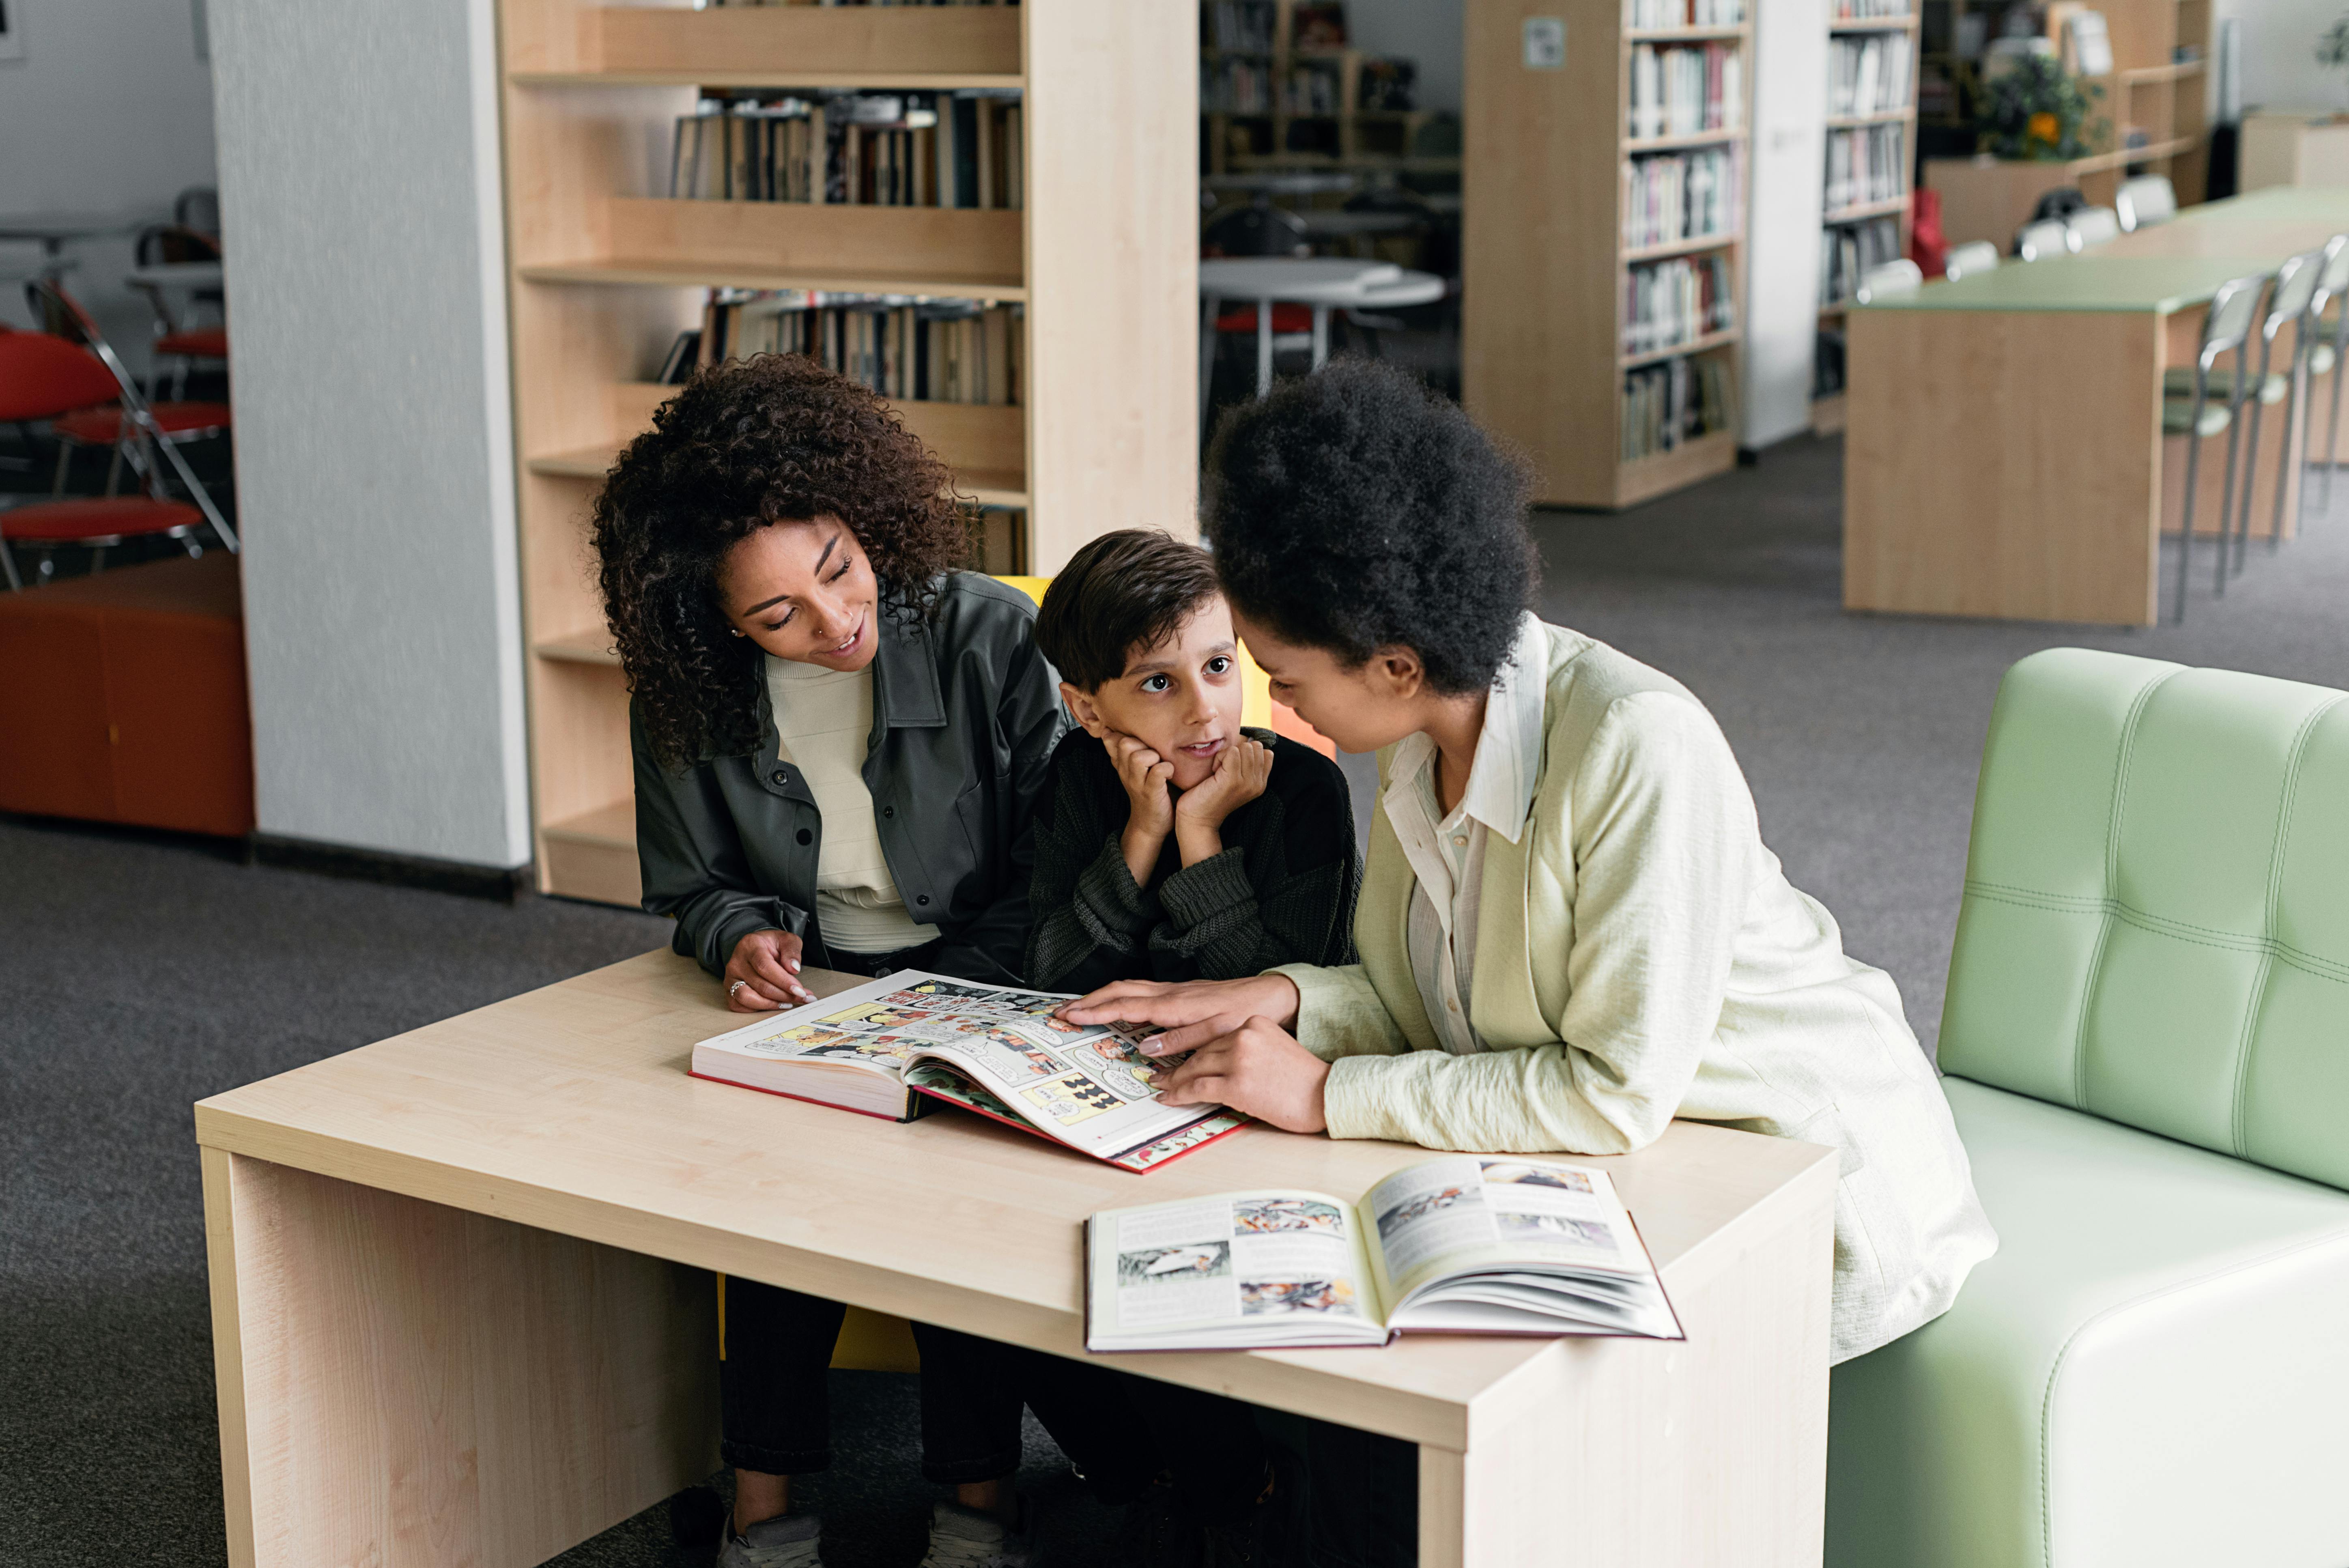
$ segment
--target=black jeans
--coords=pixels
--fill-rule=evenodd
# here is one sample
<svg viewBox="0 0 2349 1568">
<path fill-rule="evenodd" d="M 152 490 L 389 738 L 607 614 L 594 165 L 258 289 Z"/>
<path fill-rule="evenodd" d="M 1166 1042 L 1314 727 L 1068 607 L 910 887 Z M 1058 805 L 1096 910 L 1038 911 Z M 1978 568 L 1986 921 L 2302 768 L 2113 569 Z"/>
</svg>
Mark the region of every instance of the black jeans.
<svg viewBox="0 0 2349 1568">
<path fill-rule="evenodd" d="M 844 1312 L 843 1304 L 740 1278 L 726 1281 L 725 1355 L 721 1363 L 722 1458 L 729 1466 L 771 1474 L 801 1474 L 827 1469 L 831 1460 L 827 1374 Z M 918 1322 L 912 1328 L 921 1354 L 922 1474 L 935 1484 L 955 1484 L 999 1480 L 1017 1470 L 1021 1458 L 1020 1396 L 1013 1348 Z"/>
<path fill-rule="evenodd" d="M 748 1280 L 727 1281 L 725 1350 L 720 1370 L 723 1460 L 730 1466 L 771 1474 L 800 1474 L 826 1469 L 831 1461 L 827 1375 L 844 1312 L 843 1304 Z M 921 1354 L 922 1472 L 934 1484 L 957 1484 L 1001 1479 L 1018 1469 L 1021 1453 L 1019 1388 L 1013 1349 L 936 1326 L 915 1324 L 912 1329 Z M 889 954 L 861 954 L 833 949 L 832 962 L 843 971 L 874 976 L 924 965 L 936 951 L 936 944 Z"/>
<path fill-rule="evenodd" d="M 1412 1443 L 1316 1419 L 1309 1423 L 1308 1488 L 1310 1498 L 1310 1568 L 1412 1568 L 1416 1562 L 1418 1451 Z"/>
<path fill-rule="evenodd" d="M 1100 1500 L 1116 1506 L 1134 1501 L 1164 1473 L 1180 1496 L 1202 1519 L 1219 1523 L 1244 1515 L 1265 1489 L 1270 1452 L 1246 1403 L 1117 1371 L 1099 1361 L 1079 1361 L 1027 1350 L 1014 1351 L 1027 1403 Z"/>
</svg>

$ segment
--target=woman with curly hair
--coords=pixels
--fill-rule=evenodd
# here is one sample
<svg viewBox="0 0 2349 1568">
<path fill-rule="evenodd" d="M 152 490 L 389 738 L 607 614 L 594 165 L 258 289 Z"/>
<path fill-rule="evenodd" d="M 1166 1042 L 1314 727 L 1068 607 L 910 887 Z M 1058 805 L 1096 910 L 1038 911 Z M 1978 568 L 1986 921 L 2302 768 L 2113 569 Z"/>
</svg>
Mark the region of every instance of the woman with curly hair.
<svg viewBox="0 0 2349 1568">
<path fill-rule="evenodd" d="M 1230 417 L 1211 455 L 1207 531 L 1238 630 L 1280 699 L 1344 750 L 1380 752 L 1382 792 L 1354 924 L 1359 965 L 1287 965 L 1249 979 L 1109 985 L 1063 1010 L 1075 1022 L 1147 1022 L 1164 1029 L 1144 1050 L 1189 1056 L 1164 1081 L 1164 1100 L 1223 1102 L 1288 1129 L 1462 1150 L 1619 1154 L 1652 1143 L 1677 1116 L 1838 1146 L 1832 1354 L 1840 1362 L 1910 1331 L 1947 1309 L 1971 1269 L 1996 1247 L 1948 1106 L 1887 975 L 1846 956 L 1833 917 L 1789 882 L 1760 837 L 1751 792 L 1714 719 L 1683 686 L 1599 642 L 1528 613 L 1536 574 L 1522 471 L 1464 414 L 1395 371 L 1354 362 L 1293 384 Z M 1383 1563 L 1409 1540 L 1411 1450 L 1360 1433 L 1313 1432 L 1315 1562 Z"/>
<path fill-rule="evenodd" d="M 988 578 L 955 570 L 970 548 L 947 472 L 873 392 L 798 356 L 762 356 L 701 372 L 620 455 L 594 509 L 593 537 L 605 610 L 628 683 L 645 908 L 677 919 L 674 946 L 723 981 L 730 1007 L 753 1014 L 813 1000 L 796 977 L 805 964 L 873 975 L 914 966 L 985 981 L 1017 981 L 1029 933 L 1030 815 L 1065 721 L 1051 669 L 1032 645 L 1030 601 Z M 790 1477 L 830 1463 L 824 1379 L 844 1310 L 836 1303 L 737 1279 L 728 1283 L 722 1453 L 737 1472 L 737 1503 L 720 1568 L 813 1568 L 820 1522 L 789 1514 Z M 984 1340 L 916 1325 L 922 1357 L 926 1477 L 958 1490 L 933 1518 L 932 1559 L 957 1562 L 1018 1549 L 1005 1531 L 1019 1446 L 1020 1397 L 1005 1356 Z"/>
</svg>

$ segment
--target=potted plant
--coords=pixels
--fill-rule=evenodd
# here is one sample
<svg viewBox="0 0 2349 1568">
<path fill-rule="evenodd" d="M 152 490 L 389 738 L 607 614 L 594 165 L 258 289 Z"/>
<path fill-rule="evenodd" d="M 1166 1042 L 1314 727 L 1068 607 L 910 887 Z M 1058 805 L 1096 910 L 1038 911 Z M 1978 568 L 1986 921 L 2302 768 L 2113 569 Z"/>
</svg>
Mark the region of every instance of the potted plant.
<svg viewBox="0 0 2349 1568">
<path fill-rule="evenodd" d="M 2008 160 L 2064 160 L 2088 156 L 2095 150 L 2088 134 L 2088 118 L 2095 99 L 2103 97 L 2102 86 L 2068 74 L 2055 57 L 2045 54 L 2016 56 L 2007 69 L 1985 84 L 1983 109 L 1978 126 L 1984 150 Z"/>
<path fill-rule="evenodd" d="M 2338 70 L 2349 68 L 2349 14 L 2345 14 L 2319 37 L 2314 52 L 2314 58 L 2319 64 Z"/>
</svg>

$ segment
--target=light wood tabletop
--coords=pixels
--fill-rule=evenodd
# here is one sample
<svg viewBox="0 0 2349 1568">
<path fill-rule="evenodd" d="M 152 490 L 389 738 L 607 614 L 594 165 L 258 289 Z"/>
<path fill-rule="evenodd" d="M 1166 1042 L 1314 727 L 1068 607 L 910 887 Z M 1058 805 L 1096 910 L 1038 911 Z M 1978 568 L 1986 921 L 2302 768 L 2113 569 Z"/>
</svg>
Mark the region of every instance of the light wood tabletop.
<svg viewBox="0 0 2349 1568">
<path fill-rule="evenodd" d="M 345 1362 L 458 1356 L 449 1319 L 500 1268 L 513 1281 L 497 1291 L 570 1326 L 567 1354 L 537 1332 L 506 1353 L 481 1352 L 469 1377 L 493 1381 L 508 1361 L 539 1366 L 512 1398 L 540 1404 L 584 1338 L 606 1346 L 614 1302 L 634 1291 L 630 1336 L 677 1337 L 682 1351 L 593 1352 L 603 1382 L 665 1389 L 709 1351 L 706 1330 L 687 1331 L 714 1293 L 690 1271 L 718 1270 L 1062 1354 L 1081 1355 L 1081 1225 L 1095 1210 L 1247 1187 L 1302 1185 L 1350 1200 L 1427 1150 L 1248 1128 L 1146 1174 L 1132 1174 L 951 1110 L 901 1125 L 688 1077 L 690 1046 L 742 1021 L 690 960 L 648 954 L 202 1101 L 194 1115 L 204 1158 L 233 1562 L 312 1563 L 378 1539 L 400 1501 L 388 1491 L 350 1528 L 322 1533 L 310 1501 L 322 1483 L 301 1433 L 390 1418 L 332 1392 Z M 1723 1495 L 1737 1512 L 1792 1508 L 1793 1551 L 1719 1561 L 1799 1562 L 1823 1449 L 1829 1230 L 1835 1157 L 1826 1149 L 1682 1122 L 1651 1149 L 1607 1161 L 1689 1331 L 1689 1342 L 1414 1336 L 1389 1349 L 1155 1355 L 1118 1357 L 1121 1367 L 1421 1443 L 1436 1564 L 1480 1560 L 1468 1514 L 1482 1437 L 1580 1408 L 1545 1464 L 1584 1452 L 1594 1488 L 1637 1464 L 1633 1427 L 1692 1435 L 1763 1421 L 1788 1450 L 1778 1458 L 1715 1454 L 1712 1464 L 1750 1464 L 1756 1479 Z M 570 1511 L 479 1528 L 481 1561 L 537 1562 L 617 1508 L 641 1507 L 707 1466 L 713 1432 L 625 1462 L 609 1458 Z M 1708 1508 L 1665 1528 L 1618 1499 L 1592 1542 L 1644 1531 L 1659 1551 L 1682 1552 Z M 466 1229 L 463 1256 L 412 1241 L 429 1204 L 528 1229 Z M 699 1405 L 648 1391 L 599 1418 L 689 1426 Z M 418 1269 L 441 1281 L 413 1287 L 433 1305 L 387 1327 L 382 1302 Z M 344 1446 L 398 1469 L 384 1444 L 429 1443 L 437 1415 L 409 1436 L 351 1436 Z M 1618 1430 L 1591 1416 L 1628 1399 L 1647 1413 Z M 595 1289 L 546 1285 L 559 1256 Z M 538 1233 L 598 1244 L 575 1255 L 530 1242 Z M 355 1338 L 332 1326 L 336 1312 L 375 1325 Z M 475 1338 L 513 1332 L 490 1306 Z M 819 995 L 856 982 L 811 970 Z M 1619 1561 L 1697 1561 L 1641 1552 Z M 1495 1502 L 1491 1529 L 1520 1512 Z M 421 1202 L 390 1211 L 377 1193 Z"/>
</svg>

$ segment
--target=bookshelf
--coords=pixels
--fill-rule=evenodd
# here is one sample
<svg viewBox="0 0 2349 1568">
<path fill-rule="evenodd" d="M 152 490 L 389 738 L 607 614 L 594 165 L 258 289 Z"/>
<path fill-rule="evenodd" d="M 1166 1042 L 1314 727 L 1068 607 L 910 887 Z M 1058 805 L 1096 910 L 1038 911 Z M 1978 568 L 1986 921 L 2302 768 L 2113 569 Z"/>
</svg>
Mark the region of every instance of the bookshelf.
<svg viewBox="0 0 2349 1568">
<path fill-rule="evenodd" d="M 2169 177 L 2181 207 L 2203 201 L 2207 192 L 2212 0 L 2095 0 L 2084 8 L 2060 0 L 2046 11 L 2047 36 L 2062 47 L 2063 19 L 2072 9 L 2095 9 L 2106 21 L 2114 59 L 2113 72 L 2090 79 L 2104 89 L 2088 114 L 2090 128 L 2103 127 L 2089 155 L 2064 161 L 2002 160 L 1986 158 L 1930 158 L 1924 162 L 1924 183 L 1942 194 L 1942 226 L 1950 243 L 1988 239 L 2006 251 L 2042 194 L 2062 186 L 2075 186 L 2093 205 L 2110 205 L 2120 182 L 2141 171 Z M 1993 33 L 2001 12 L 1976 0 L 1923 0 L 1929 7 L 1924 59 L 1935 80 L 1948 79 L 1950 99 L 1961 105 L 1979 90 L 1979 62 L 1963 52 L 1982 30 Z"/>
<path fill-rule="evenodd" d="M 1908 254 L 1911 237 L 1913 174 L 1917 166 L 1921 17 L 1918 0 L 1830 0 L 1826 117 L 1827 150 L 1821 238 L 1820 312 L 1810 424 L 1818 434 L 1839 432 L 1845 422 L 1842 328 L 1850 296 L 1867 268 Z"/>
<path fill-rule="evenodd" d="M 1328 0 L 1199 0 L 1201 172 L 1216 174 L 1266 168 L 1321 166 L 1429 170 L 1458 169 L 1457 158 L 1413 156 L 1418 129 L 1438 116 L 1433 111 L 1364 108 L 1361 103 L 1364 53 L 1348 45 L 1329 46 L 1314 41 L 1321 15 L 1344 9 Z"/>
<path fill-rule="evenodd" d="M 678 331 L 698 325 L 709 287 L 802 289 L 984 300 L 1019 307 L 1021 399 L 1012 406 L 901 400 L 899 416 L 955 469 L 957 493 L 1014 521 L 990 537 L 989 570 L 1050 573 L 1086 539 L 1114 526 L 1195 531 L 1196 323 L 1194 19 L 1181 7 L 1039 0 L 1010 6 L 597 5 L 584 0 L 498 0 L 510 333 L 529 738 L 538 883 L 543 892 L 632 905 L 639 897 L 625 689 L 593 586 L 584 524 L 597 480 L 672 389 L 651 380 Z M 1024 106 L 1018 210 L 669 199 L 670 137 L 706 89 L 1017 90 Z"/>
<path fill-rule="evenodd" d="M 1619 510 L 1669 492 L 1735 466 L 1750 170 L 1754 0 L 1745 0 L 1723 20 L 1707 8 L 1728 0 L 1465 0 L 1462 400 L 1472 414 L 1523 452 L 1536 470 L 1539 503 Z M 1739 82 L 1734 98 L 1699 126 L 1632 120 L 1649 53 L 1693 49 Z M 1626 333 L 1636 284 L 1694 275 L 1716 309 L 1675 312 L 1680 330 L 1660 342 Z M 1709 401 L 1713 418 L 1662 448 L 1653 439 L 1656 410 L 1677 385 Z M 1637 27 L 1667 7 L 1678 25 Z M 1564 50 L 1544 47 L 1562 21 Z M 1692 226 L 1688 218 L 1702 206 L 1713 222 Z"/>
</svg>

